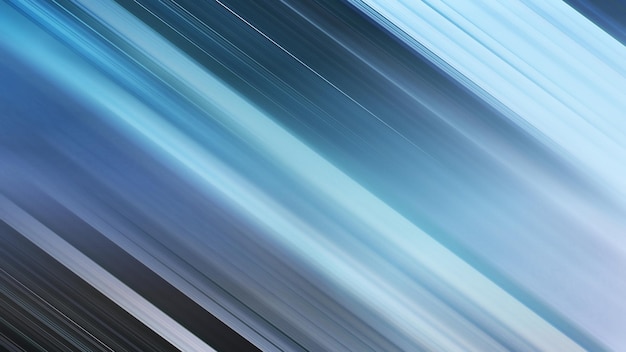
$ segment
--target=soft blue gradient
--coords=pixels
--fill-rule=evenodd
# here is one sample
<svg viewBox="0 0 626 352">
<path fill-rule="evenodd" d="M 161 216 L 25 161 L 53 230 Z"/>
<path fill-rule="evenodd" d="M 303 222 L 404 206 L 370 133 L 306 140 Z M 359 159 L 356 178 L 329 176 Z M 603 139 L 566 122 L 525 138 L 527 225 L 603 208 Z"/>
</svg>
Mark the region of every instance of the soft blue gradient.
<svg viewBox="0 0 626 352">
<path fill-rule="evenodd" d="M 205 6 L 224 11 L 220 20 L 238 36 L 254 37 L 255 50 L 216 45 L 222 37 L 198 25 L 202 21 L 173 2 L 152 2 L 148 4 L 179 19 L 162 19 L 189 42 L 174 43 L 115 1 L 66 1 L 61 4 L 25 0 L 0 2 L 0 49 L 25 67 L 15 75 L 36 82 L 44 94 L 70 97 L 59 114 L 31 111 L 22 118 L 8 114 L 9 107 L 29 105 L 29 96 L 10 91 L 4 81 L 0 126 L 19 135 L 0 134 L 0 193 L 22 192 L 27 202 L 30 186 L 50 196 L 262 350 L 399 351 L 547 351 L 624 350 L 626 325 L 626 177 L 626 47 L 561 1 L 348 1 L 357 9 L 410 48 L 406 53 L 395 46 L 370 48 L 355 26 L 352 38 L 310 13 L 301 2 L 281 2 L 325 32 L 329 55 L 317 61 L 299 53 L 316 50 L 284 41 L 270 25 L 236 10 L 247 6 L 238 2 L 207 1 Z M 245 63 L 221 61 L 226 70 L 213 70 L 192 55 L 189 43 L 206 57 L 229 54 Z M 259 90 L 245 90 L 224 79 L 231 66 L 241 68 L 232 74 Z M 22 210 L 8 202 L 0 217 L 9 224 Z M 185 37 L 185 30 L 213 36 L 203 42 Z M 173 331 L 163 327 L 170 342 L 184 347 Z M 259 103 L 262 98 L 277 104 L 275 111 Z M 409 79 L 423 70 L 423 82 Z M 87 281 L 101 269 L 85 271 Z M 8 55 L 2 69 L 12 70 Z M 411 60 L 434 64 L 416 67 Z M 263 56 L 279 64 L 260 63 Z M 36 243 L 51 254 L 44 241 Z"/>
</svg>

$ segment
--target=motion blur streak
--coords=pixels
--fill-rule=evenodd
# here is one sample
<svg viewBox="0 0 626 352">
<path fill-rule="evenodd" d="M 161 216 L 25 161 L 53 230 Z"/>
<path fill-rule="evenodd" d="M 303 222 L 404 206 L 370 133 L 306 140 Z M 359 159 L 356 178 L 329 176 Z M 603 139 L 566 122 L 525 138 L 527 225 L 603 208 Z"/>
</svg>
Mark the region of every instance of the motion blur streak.
<svg viewBox="0 0 626 352">
<path fill-rule="evenodd" d="M 600 6 L 588 1 L 393 0 L 277 1 L 178 0 L 114 1 L 66 0 L 2 0 L 0 10 L 0 256 L 0 346 L 17 350 L 350 351 L 626 351 L 626 212 L 626 52 L 619 3 Z"/>
<path fill-rule="evenodd" d="M 172 320 L 125 286 L 74 248 L 39 223 L 5 198 L 1 197 L 0 202 L 3 210 L 10 214 L 0 213 L 0 218 L 20 232 L 25 234 L 34 243 L 45 250 L 59 261 L 106 295 L 141 321 L 154 330 L 181 350 L 202 350 L 211 351 L 211 348 L 183 328 L 176 322 Z"/>
</svg>

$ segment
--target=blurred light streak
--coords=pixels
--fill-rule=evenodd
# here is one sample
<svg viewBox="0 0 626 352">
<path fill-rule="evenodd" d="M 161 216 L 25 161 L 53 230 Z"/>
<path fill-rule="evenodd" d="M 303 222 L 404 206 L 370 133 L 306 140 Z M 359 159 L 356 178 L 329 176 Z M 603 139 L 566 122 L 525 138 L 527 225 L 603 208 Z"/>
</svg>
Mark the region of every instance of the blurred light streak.
<svg viewBox="0 0 626 352">
<path fill-rule="evenodd" d="M 180 349 L 184 351 L 215 351 L 202 341 L 192 334 L 140 296 L 134 292 L 91 260 L 41 224 L 5 197 L 0 194 L 0 218 L 25 236 L 31 241 L 110 298 L 119 305 Z"/>
<path fill-rule="evenodd" d="M 528 3 L 509 1 L 506 6 L 494 1 L 481 4 L 471 1 L 421 1 L 415 2 L 393 1 L 355 1 L 353 3 L 375 18 L 379 15 L 385 17 L 380 22 L 417 49 L 422 46 L 438 57 L 432 61 L 440 65 L 447 65 L 457 72 L 458 79 L 479 94 L 483 91 L 511 110 L 524 120 L 517 122 L 544 142 L 565 149 L 568 158 L 575 158 L 608 181 L 614 190 L 626 195 L 626 185 L 622 176 L 626 170 L 612 158 L 624 154 L 622 113 L 626 107 L 626 93 L 618 87 L 626 86 L 626 68 L 619 58 L 626 56 L 626 48 L 566 5 L 555 1 L 535 1 Z M 548 23 L 535 8 L 550 15 L 552 21 Z"/>
<path fill-rule="evenodd" d="M 374 1 L 348 1 L 388 32 L 362 22 L 361 14 L 338 3 L 208 1 L 200 3 L 183 1 L 105 2 L 59 0 L 54 2 L 22 1 L 0 2 L 0 48 L 26 63 L 20 77 L 31 75 L 70 100 L 48 117 L 32 108 L 24 126 L 8 114 L 0 120 L 8 127 L 0 148 L 0 190 L 37 209 L 37 197 L 45 195 L 55 202 L 39 206 L 51 214 L 60 214 L 54 207 L 63 207 L 95 231 L 90 236 L 103 236 L 261 350 L 278 350 L 618 350 L 625 345 L 619 332 L 624 323 L 626 285 L 620 272 L 626 268 L 624 154 L 625 71 L 623 45 L 569 7 L 559 1 Z M 27 216 L 29 226 L 46 228 L 45 221 L 3 202 L 4 217 Z M 209 348 L 192 334 L 193 318 L 170 319 L 196 344 L 183 349 Z M 75 248 L 57 259 L 71 267 L 70 259 L 92 260 Z M 99 288 L 92 277 L 117 279 L 101 268 L 83 277 Z M 183 346 L 168 329 L 146 321 L 171 342 Z M 25 100 L 1 103 L 12 108 L 27 100 L 7 90 L 7 96 Z M 51 237 L 68 246 L 72 233 Z M 121 294 L 103 290 L 126 308 Z M 392 43 L 401 39 L 413 52 Z M 20 233 L 37 234 L 27 226 Z"/>
</svg>

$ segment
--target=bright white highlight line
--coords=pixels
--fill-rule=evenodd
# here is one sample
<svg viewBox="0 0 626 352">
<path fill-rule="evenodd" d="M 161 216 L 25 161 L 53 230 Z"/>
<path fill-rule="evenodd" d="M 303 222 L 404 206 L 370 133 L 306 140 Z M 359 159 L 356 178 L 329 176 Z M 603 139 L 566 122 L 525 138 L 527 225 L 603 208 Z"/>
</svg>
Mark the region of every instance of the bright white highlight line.
<svg viewBox="0 0 626 352">
<path fill-rule="evenodd" d="M 110 299 L 173 345 L 183 351 L 201 351 L 214 352 L 216 351 L 179 324 L 90 259 L 5 197 L 0 194 L 0 218 L 25 237 Z"/>
</svg>

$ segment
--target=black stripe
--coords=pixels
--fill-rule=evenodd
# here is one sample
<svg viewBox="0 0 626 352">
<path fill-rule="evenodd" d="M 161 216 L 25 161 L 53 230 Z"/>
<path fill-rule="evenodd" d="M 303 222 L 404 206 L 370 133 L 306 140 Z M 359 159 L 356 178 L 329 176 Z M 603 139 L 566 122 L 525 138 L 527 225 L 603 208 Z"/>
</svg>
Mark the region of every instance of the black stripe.
<svg viewBox="0 0 626 352">
<path fill-rule="evenodd" d="M 14 201 L 29 213 L 95 262 L 179 323 L 216 350 L 225 352 L 234 351 L 259 351 L 259 349 L 217 318 L 189 298 L 82 220 L 54 200 L 31 187 L 28 197 L 14 197 Z"/>
<path fill-rule="evenodd" d="M 115 351 L 176 351 L 177 349 L 113 302 L 6 224 L 0 221 L 0 298 L 1 317 L 0 326 L 0 334 L 4 336 L 5 340 L 28 351 L 40 350 L 53 351 L 107 351 L 111 348 Z"/>
</svg>

